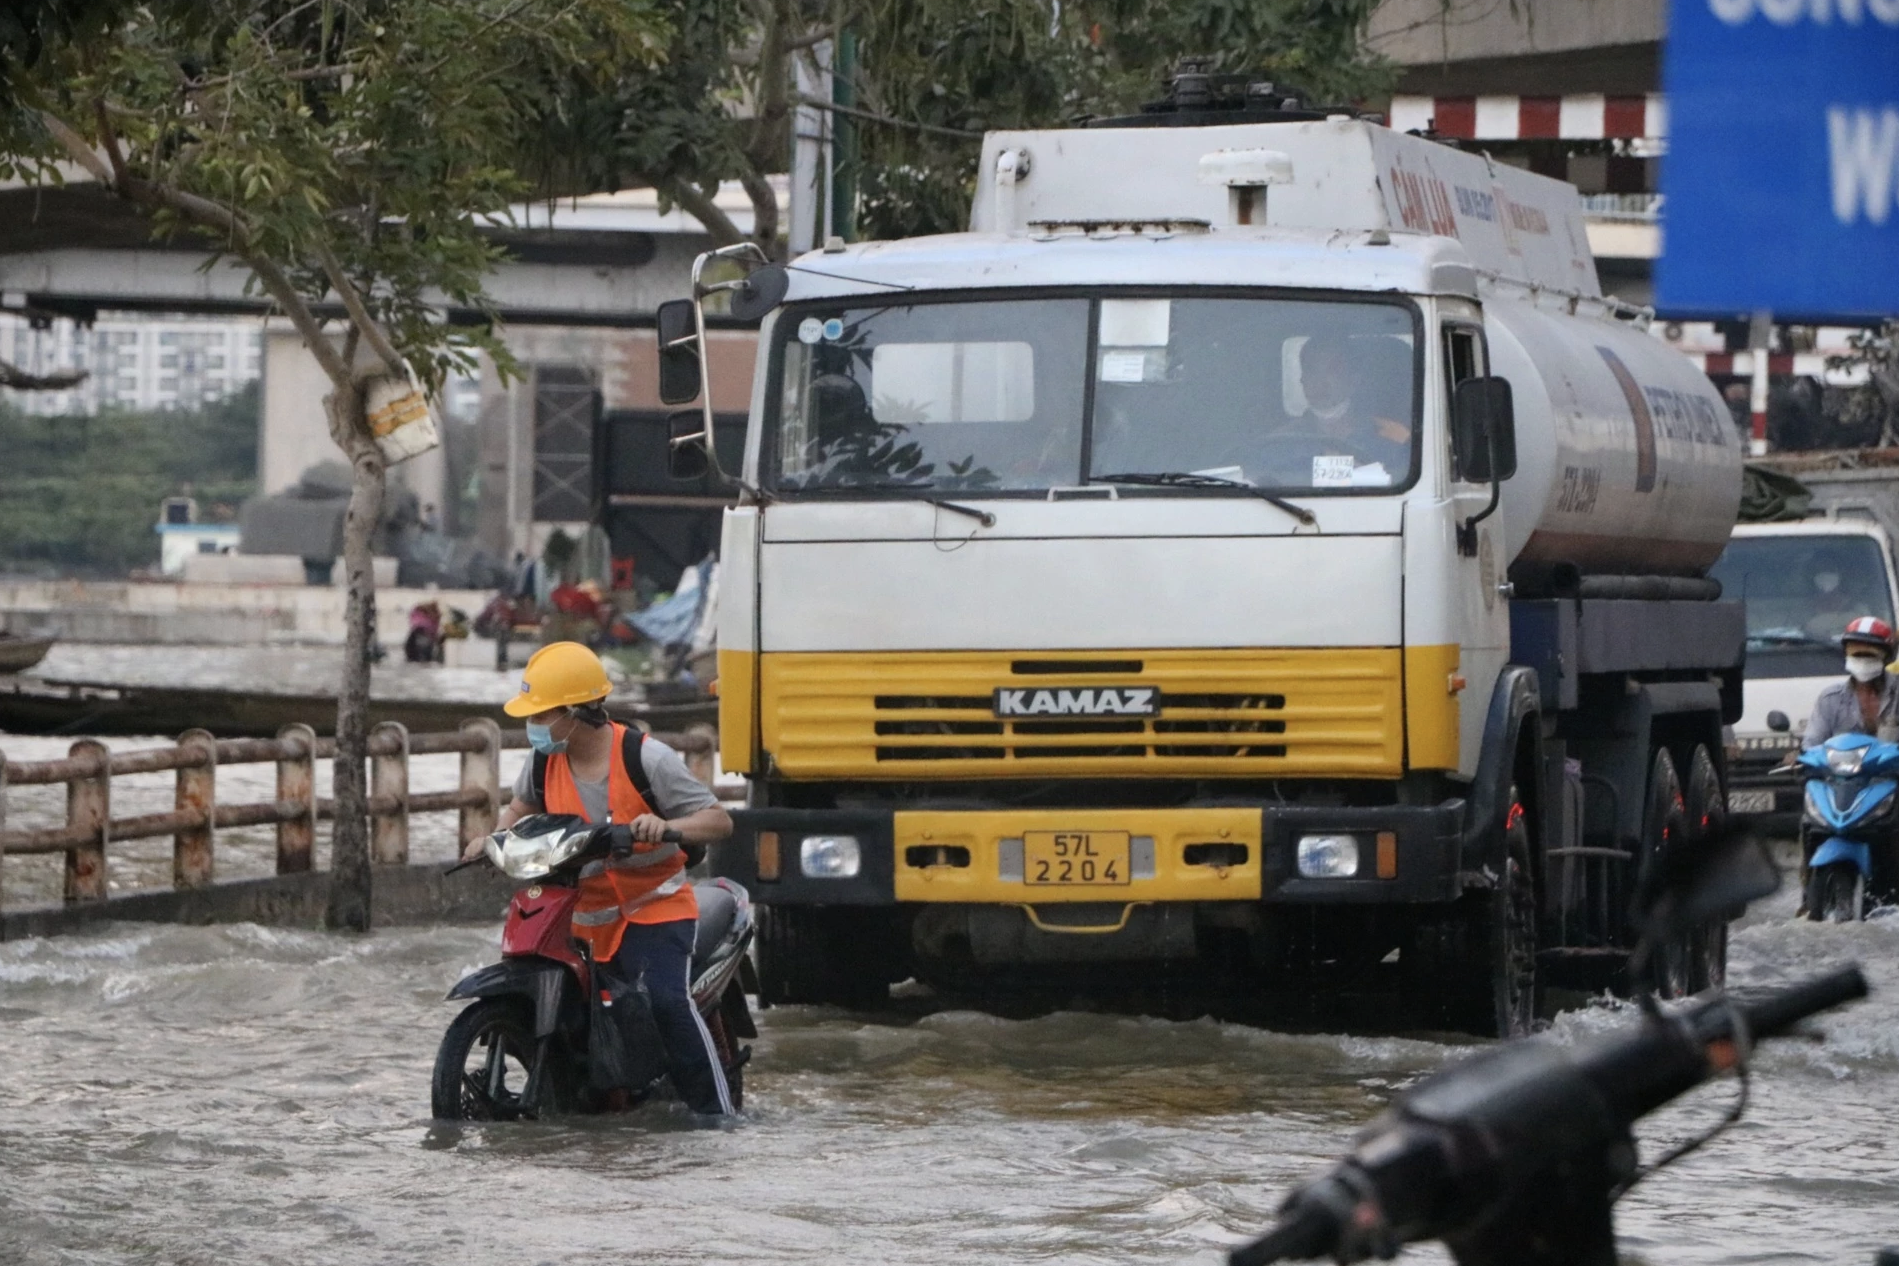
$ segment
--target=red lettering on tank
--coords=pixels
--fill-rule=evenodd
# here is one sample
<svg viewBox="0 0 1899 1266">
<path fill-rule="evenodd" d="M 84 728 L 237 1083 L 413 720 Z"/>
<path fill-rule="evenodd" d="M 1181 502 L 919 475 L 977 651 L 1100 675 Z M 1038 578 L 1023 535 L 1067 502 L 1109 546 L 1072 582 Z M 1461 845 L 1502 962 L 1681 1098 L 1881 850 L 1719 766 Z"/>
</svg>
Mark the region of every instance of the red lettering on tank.
<svg viewBox="0 0 1899 1266">
<path fill-rule="evenodd" d="M 1392 184 L 1393 197 L 1402 224 L 1407 228 L 1441 236 L 1459 237 L 1455 208 L 1448 189 L 1443 182 L 1434 176 L 1423 176 L 1395 165 L 1389 171 Z"/>
</svg>

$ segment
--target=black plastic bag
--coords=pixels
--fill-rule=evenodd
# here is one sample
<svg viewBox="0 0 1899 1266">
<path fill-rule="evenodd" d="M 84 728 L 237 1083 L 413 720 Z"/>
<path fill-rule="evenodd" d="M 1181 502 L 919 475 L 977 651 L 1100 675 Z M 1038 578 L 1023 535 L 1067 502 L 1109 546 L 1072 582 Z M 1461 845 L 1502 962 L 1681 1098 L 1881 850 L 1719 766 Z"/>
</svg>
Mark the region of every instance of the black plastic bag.
<svg viewBox="0 0 1899 1266">
<path fill-rule="evenodd" d="M 590 1083 L 595 1090 L 643 1090 L 666 1072 L 664 1050 L 648 992 L 642 980 L 627 981 L 618 971 L 597 968 L 592 999 L 588 1059 Z"/>
</svg>

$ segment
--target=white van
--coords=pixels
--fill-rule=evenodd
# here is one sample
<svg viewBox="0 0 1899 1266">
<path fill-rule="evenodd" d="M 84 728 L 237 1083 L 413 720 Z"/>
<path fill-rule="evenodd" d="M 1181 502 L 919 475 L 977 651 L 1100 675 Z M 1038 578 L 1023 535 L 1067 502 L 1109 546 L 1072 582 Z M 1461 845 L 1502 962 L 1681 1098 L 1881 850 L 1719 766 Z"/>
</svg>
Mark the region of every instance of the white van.
<svg viewBox="0 0 1899 1266">
<path fill-rule="evenodd" d="M 1738 525 L 1711 574 L 1722 582 L 1724 598 L 1744 599 L 1747 611 L 1747 652 L 1743 718 L 1733 726 L 1729 806 L 1734 812 L 1786 814 L 1780 824 L 1791 825 L 1799 813 L 1801 788 L 1797 781 L 1764 776 L 1791 749 L 1797 749 L 1819 691 L 1845 677 L 1839 636 L 1848 620 L 1866 614 L 1893 623 L 1896 580 L 1890 539 L 1885 529 L 1868 516 Z"/>
</svg>

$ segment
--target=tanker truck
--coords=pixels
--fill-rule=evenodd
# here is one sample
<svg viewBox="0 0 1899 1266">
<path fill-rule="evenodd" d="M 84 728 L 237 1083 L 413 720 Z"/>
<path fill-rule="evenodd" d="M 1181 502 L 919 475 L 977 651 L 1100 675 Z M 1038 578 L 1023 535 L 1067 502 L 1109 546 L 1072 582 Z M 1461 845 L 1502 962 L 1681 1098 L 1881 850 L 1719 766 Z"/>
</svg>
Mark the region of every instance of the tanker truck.
<svg viewBox="0 0 1899 1266">
<path fill-rule="evenodd" d="M 1250 84 L 1207 107 L 1175 95 L 1138 115 L 1068 129 L 987 135 L 968 233 L 826 247 L 732 277 L 746 247 L 696 265 L 693 294 L 660 310 L 661 390 L 675 404 L 673 452 L 681 476 L 704 469 L 713 422 L 696 350 L 719 311 L 763 322 L 737 505 L 724 517 L 719 614 L 720 759 L 749 780 L 749 805 L 712 864 L 763 903 L 758 961 L 766 1003 L 866 1002 L 907 977 L 948 988 L 1138 988 L 1155 981 L 1321 997 L 1389 986 L 1440 1026 L 1505 1035 L 1527 1030 L 1548 987 L 1626 987 L 1630 894 L 1652 866 L 1698 844 L 1724 813 L 1722 724 L 1740 715 L 1744 615 L 1706 575 L 1735 523 L 1742 458 L 1723 403 L 1698 369 L 1643 331 L 1647 317 L 1601 295 L 1572 186 Z M 1727 927 L 1714 921 L 1648 955 L 1654 985 L 1678 995 L 1722 979 Z"/>
</svg>

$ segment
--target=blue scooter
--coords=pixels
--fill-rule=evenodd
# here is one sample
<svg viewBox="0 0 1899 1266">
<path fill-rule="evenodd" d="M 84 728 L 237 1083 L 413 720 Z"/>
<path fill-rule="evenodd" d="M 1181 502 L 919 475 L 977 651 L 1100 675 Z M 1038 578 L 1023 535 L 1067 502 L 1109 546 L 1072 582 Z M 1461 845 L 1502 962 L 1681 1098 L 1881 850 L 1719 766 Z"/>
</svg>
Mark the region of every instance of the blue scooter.
<svg viewBox="0 0 1899 1266">
<path fill-rule="evenodd" d="M 1876 874 L 1880 885 L 1890 884 L 1894 876 L 1895 805 L 1899 805 L 1899 745 L 1860 733 L 1839 734 L 1803 752 L 1785 768 L 1807 777 L 1801 840 L 1806 861 L 1805 911 L 1809 920 L 1847 922 L 1861 920 L 1870 906 Z"/>
</svg>

